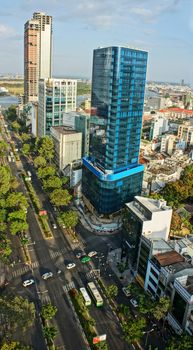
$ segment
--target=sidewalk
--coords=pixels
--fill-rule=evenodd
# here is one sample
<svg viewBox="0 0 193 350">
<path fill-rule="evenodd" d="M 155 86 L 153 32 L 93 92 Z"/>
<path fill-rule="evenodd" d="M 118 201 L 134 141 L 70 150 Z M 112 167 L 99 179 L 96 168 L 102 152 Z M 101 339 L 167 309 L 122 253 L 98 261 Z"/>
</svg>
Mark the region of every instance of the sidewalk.
<svg viewBox="0 0 193 350">
<path fill-rule="evenodd" d="M 133 281 L 134 278 L 132 274 L 131 273 L 130 269 L 127 269 L 122 272 L 120 270 L 118 266 L 120 264 L 125 267 L 126 259 L 124 258 L 123 257 L 121 261 L 121 248 L 118 248 L 108 253 L 107 262 L 112 270 L 119 279 L 123 286 L 126 286 Z"/>
<path fill-rule="evenodd" d="M 79 217 L 80 215 L 80 220 L 83 226 L 88 230 L 98 235 L 117 234 L 119 231 L 121 227 L 121 222 L 120 218 L 113 221 L 109 220 L 105 220 L 98 217 L 90 213 L 84 213 L 82 209 L 79 206 L 75 208 L 78 209 Z"/>
</svg>

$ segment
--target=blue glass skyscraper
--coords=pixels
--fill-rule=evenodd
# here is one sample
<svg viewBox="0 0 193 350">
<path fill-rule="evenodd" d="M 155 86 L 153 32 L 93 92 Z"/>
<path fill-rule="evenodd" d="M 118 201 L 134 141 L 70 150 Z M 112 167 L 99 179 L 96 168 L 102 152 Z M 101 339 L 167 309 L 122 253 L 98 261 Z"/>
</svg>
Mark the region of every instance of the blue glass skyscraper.
<svg viewBox="0 0 193 350">
<path fill-rule="evenodd" d="M 93 62 L 92 85 L 92 94 L 91 99 L 92 113 L 90 123 L 90 153 L 89 157 L 83 159 L 83 169 L 82 192 L 86 202 L 91 204 L 99 214 L 111 214 L 121 209 L 125 202 L 132 200 L 135 195 L 140 194 L 142 185 L 143 173 L 143 166 L 138 163 L 144 99 L 146 75 L 147 63 L 147 52 L 126 47 L 112 46 L 114 47 L 101 48 L 94 50 Z"/>
</svg>

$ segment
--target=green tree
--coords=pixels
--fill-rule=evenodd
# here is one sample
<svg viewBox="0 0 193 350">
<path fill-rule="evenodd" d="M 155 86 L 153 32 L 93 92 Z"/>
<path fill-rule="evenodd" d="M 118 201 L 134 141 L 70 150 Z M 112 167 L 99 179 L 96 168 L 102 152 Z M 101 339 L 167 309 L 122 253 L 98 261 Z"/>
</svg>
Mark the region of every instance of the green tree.
<svg viewBox="0 0 193 350">
<path fill-rule="evenodd" d="M 27 199 L 23 194 L 22 192 L 16 192 L 14 193 L 10 193 L 7 198 L 6 203 L 6 207 L 9 208 L 15 208 L 19 209 L 19 208 L 23 209 L 28 207 L 29 205 Z"/>
<path fill-rule="evenodd" d="M 180 336 L 175 335 L 177 336 L 175 338 L 171 338 L 166 346 L 165 350 L 192 350 L 193 348 L 193 340 L 191 336 L 184 334 Z"/>
<path fill-rule="evenodd" d="M 0 350 L 31 350 L 33 349 L 29 346 L 25 346 L 18 342 L 13 341 L 11 342 L 3 342 L 3 343 L 0 348 Z"/>
<path fill-rule="evenodd" d="M 144 293 L 139 295 L 139 311 L 143 314 L 145 314 L 154 312 L 155 304 L 155 302 L 151 299 L 147 293 Z"/>
<path fill-rule="evenodd" d="M 10 182 L 11 176 L 9 168 L 5 166 L 0 166 L 0 197 L 1 197 L 7 193 L 9 191 L 10 187 Z"/>
<path fill-rule="evenodd" d="M 41 156 L 37 156 L 34 160 L 34 164 L 36 168 L 43 167 L 45 167 L 47 163 L 45 158 Z"/>
<path fill-rule="evenodd" d="M 73 228 L 77 225 L 78 221 L 78 215 L 76 211 L 70 210 L 65 212 L 64 212 L 59 216 L 58 220 L 59 224 L 64 224 L 66 228 Z"/>
<path fill-rule="evenodd" d="M 29 228 L 29 224 L 28 226 L 27 222 L 23 221 L 18 221 L 14 220 L 16 221 L 12 221 L 10 225 L 10 232 L 13 236 L 14 235 L 21 232 L 25 231 Z"/>
<path fill-rule="evenodd" d="M 30 327 L 33 325 L 35 318 L 35 307 L 33 303 L 19 296 L 13 297 L 1 296 L 0 299 L 0 312 L 1 316 L 5 321 L 5 322 L 1 324 L 1 332 L 7 335 L 10 334 L 10 335 L 14 334 L 17 329 L 24 332 Z"/>
<path fill-rule="evenodd" d="M 43 156 L 46 160 L 51 161 L 52 158 L 53 160 L 54 154 L 54 144 L 52 138 L 48 136 L 45 136 L 39 139 L 38 150 L 39 155 Z"/>
<path fill-rule="evenodd" d="M 7 210 L 5 209 L 0 209 L 0 222 L 5 222 L 6 220 L 7 214 Z"/>
<path fill-rule="evenodd" d="M 166 296 L 162 296 L 164 297 L 160 297 L 159 301 L 155 307 L 154 306 L 153 313 L 154 316 L 158 321 L 165 317 L 169 310 L 170 306 L 170 299 Z"/>
<path fill-rule="evenodd" d="M 57 308 L 54 306 L 50 304 L 45 304 L 47 305 L 43 305 L 41 311 L 41 315 L 45 320 L 49 320 L 52 319 L 55 315 L 57 311 Z"/>
<path fill-rule="evenodd" d="M 58 332 L 56 328 L 54 327 L 45 326 L 44 328 L 43 326 L 43 332 L 44 336 L 47 340 L 49 344 L 52 344 L 54 339 L 56 336 Z"/>
<path fill-rule="evenodd" d="M 7 224 L 4 222 L 0 222 L 0 232 L 5 232 L 7 228 Z"/>
<path fill-rule="evenodd" d="M 118 287 L 116 285 L 112 284 L 113 285 L 109 285 L 106 289 L 106 292 L 109 298 L 115 298 L 118 294 Z"/>
<path fill-rule="evenodd" d="M 29 141 L 31 139 L 31 135 L 26 133 L 22 133 L 21 136 L 22 141 L 25 142 Z"/>
<path fill-rule="evenodd" d="M 43 185 L 44 189 L 48 190 L 61 188 L 62 184 L 62 180 L 57 176 L 50 176 L 49 178 L 43 181 Z"/>
<path fill-rule="evenodd" d="M 0 260 L 4 263 L 6 264 L 9 263 L 9 256 L 11 255 L 12 251 L 11 246 L 11 242 L 6 236 L 6 235 L 1 233 L 0 236 Z"/>
<path fill-rule="evenodd" d="M 130 319 L 129 321 L 125 322 L 122 323 L 122 327 L 124 335 L 124 339 L 130 344 L 134 342 L 140 341 L 143 335 L 143 332 L 146 326 L 146 322 L 145 318 L 141 317 L 136 318 L 138 319 Z"/>
<path fill-rule="evenodd" d="M 30 154 L 30 150 L 31 150 L 30 144 L 26 143 L 24 143 L 22 149 L 22 153 L 25 155 L 29 155 Z"/>
<path fill-rule="evenodd" d="M 7 149 L 8 147 L 6 142 L 2 140 L 1 142 L 0 140 L 0 157 L 4 157 L 6 155 Z"/>
<path fill-rule="evenodd" d="M 6 112 L 6 116 L 8 119 L 8 120 L 12 122 L 15 121 L 17 117 L 16 112 L 16 107 L 15 105 L 11 105 L 7 110 Z"/>
<path fill-rule="evenodd" d="M 51 203 L 57 206 L 63 206 L 68 205 L 72 198 L 72 197 L 67 190 L 59 189 L 55 189 L 50 195 Z"/>
<path fill-rule="evenodd" d="M 44 179 L 51 176 L 54 176 L 56 172 L 55 168 L 52 166 L 46 166 L 48 167 L 40 168 L 38 170 L 38 176 L 40 179 Z"/>
<path fill-rule="evenodd" d="M 12 125 L 13 131 L 14 129 L 17 133 L 20 128 L 20 125 L 17 121 L 13 121 L 11 125 Z"/>
<path fill-rule="evenodd" d="M 23 210 L 18 210 L 14 211 L 8 214 L 8 222 L 16 220 L 26 221 L 26 212 Z"/>
<path fill-rule="evenodd" d="M 16 177 L 12 176 L 11 175 L 10 184 L 10 189 L 15 190 L 17 187 L 18 189 L 19 183 Z"/>
</svg>

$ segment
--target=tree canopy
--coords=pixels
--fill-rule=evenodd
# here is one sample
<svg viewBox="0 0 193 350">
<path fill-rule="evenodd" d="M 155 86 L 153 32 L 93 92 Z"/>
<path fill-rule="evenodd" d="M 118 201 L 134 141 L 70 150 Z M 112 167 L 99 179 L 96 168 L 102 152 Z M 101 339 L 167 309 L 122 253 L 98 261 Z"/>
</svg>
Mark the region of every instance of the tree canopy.
<svg viewBox="0 0 193 350">
<path fill-rule="evenodd" d="M 34 163 L 35 167 L 39 168 L 40 167 L 45 167 L 47 163 L 45 158 L 42 156 L 38 156 L 34 159 Z"/>
<path fill-rule="evenodd" d="M 22 147 L 22 153 L 25 155 L 29 155 L 30 153 L 30 148 L 31 150 L 30 144 L 26 143 L 24 143 Z"/>
<path fill-rule="evenodd" d="M 53 160 L 54 154 L 54 144 L 52 138 L 48 136 L 43 136 L 45 137 L 41 137 L 38 141 L 38 151 L 39 155 L 43 156 L 46 160 L 51 161 L 52 158 Z"/>
<path fill-rule="evenodd" d="M 35 307 L 33 303 L 28 301 L 28 300 L 18 296 L 11 298 L 4 296 L 6 297 L 0 297 L 0 313 L 5 320 L 6 320 L 5 324 L 8 324 L 9 331 L 12 335 L 13 334 L 17 328 L 23 331 L 24 332 L 30 327 L 33 325 L 35 318 Z M 5 332 L 7 332 L 7 329 L 4 329 Z"/>
<path fill-rule="evenodd" d="M 62 184 L 62 180 L 57 176 L 50 176 L 48 179 L 44 180 L 43 181 L 43 185 L 44 189 L 48 190 L 57 189 L 61 188 Z"/>
<path fill-rule="evenodd" d="M 51 304 L 46 304 L 42 306 L 41 313 L 42 317 L 46 320 L 48 320 L 52 319 L 55 315 L 57 311 L 57 308 Z"/>
<path fill-rule="evenodd" d="M 56 172 L 55 168 L 52 166 L 46 166 L 48 167 L 40 168 L 38 170 L 38 176 L 40 179 L 44 179 L 51 176 L 54 176 Z"/>
<path fill-rule="evenodd" d="M 76 211 L 70 210 L 65 212 L 64 212 L 59 216 L 58 220 L 59 224 L 64 224 L 66 228 L 73 228 L 77 225 L 78 221 L 78 215 Z"/>
<path fill-rule="evenodd" d="M 55 189 L 50 195 L 51 203 L 57 206 L 64 206 L 68 205 L 72 198 L 72 197 L 67 190 L 59 189 Z"/>
<path fill-rule="evenodd" d="M 7 193 L 9 191 L 10 187 L 10 180 L 11 176 L 9 168 L 6 166 L 0 166 L 0 197 L 1 197 Z"/>
<path fill-rule="evenodd" d="M 185 168 L 181 177 L 180 180 L 173 182 L 167 183 L 163 190 L 160 193 L 164 198 L 167 202 L 169 206 L 170 205 L 175 208 L 179 208 L 180 204 L 187 200 L 188 198 L 193 196 L 193 165 L 190 165 Z"/>
<path fill-rule="evenodd" d="M 23 194 L 22 192 L 16 192 L 14 193 L 10 193 L 7 198 L 6 203 L 6 207 L 9 208 L 19 208 L 23 209 L 28 207 L 29 205 L 27 199 Z"/>
</svg>

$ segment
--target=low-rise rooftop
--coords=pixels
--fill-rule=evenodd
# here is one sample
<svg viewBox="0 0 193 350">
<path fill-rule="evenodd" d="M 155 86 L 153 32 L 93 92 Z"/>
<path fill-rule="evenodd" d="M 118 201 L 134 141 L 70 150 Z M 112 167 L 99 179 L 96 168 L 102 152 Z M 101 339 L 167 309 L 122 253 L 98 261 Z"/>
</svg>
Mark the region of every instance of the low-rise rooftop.
<svg viewBox="0 0 193 350">
<path fill-rule="evenodd" d="M 162 267 L 164 267 L 178 263 L 184 262 L 184 258 L 177 252 L 173 250 L 168 252 L 156 254 L 154 257 Z"/>
<path fill-rule="evenodd" d="M 59 133 L 60 133 L 64 135 L 74 134 L 78 133 L 77 131 L 70 127 L 58 126 L 53 126 L 52 129 L 58 132 Z"/>
</svg>

